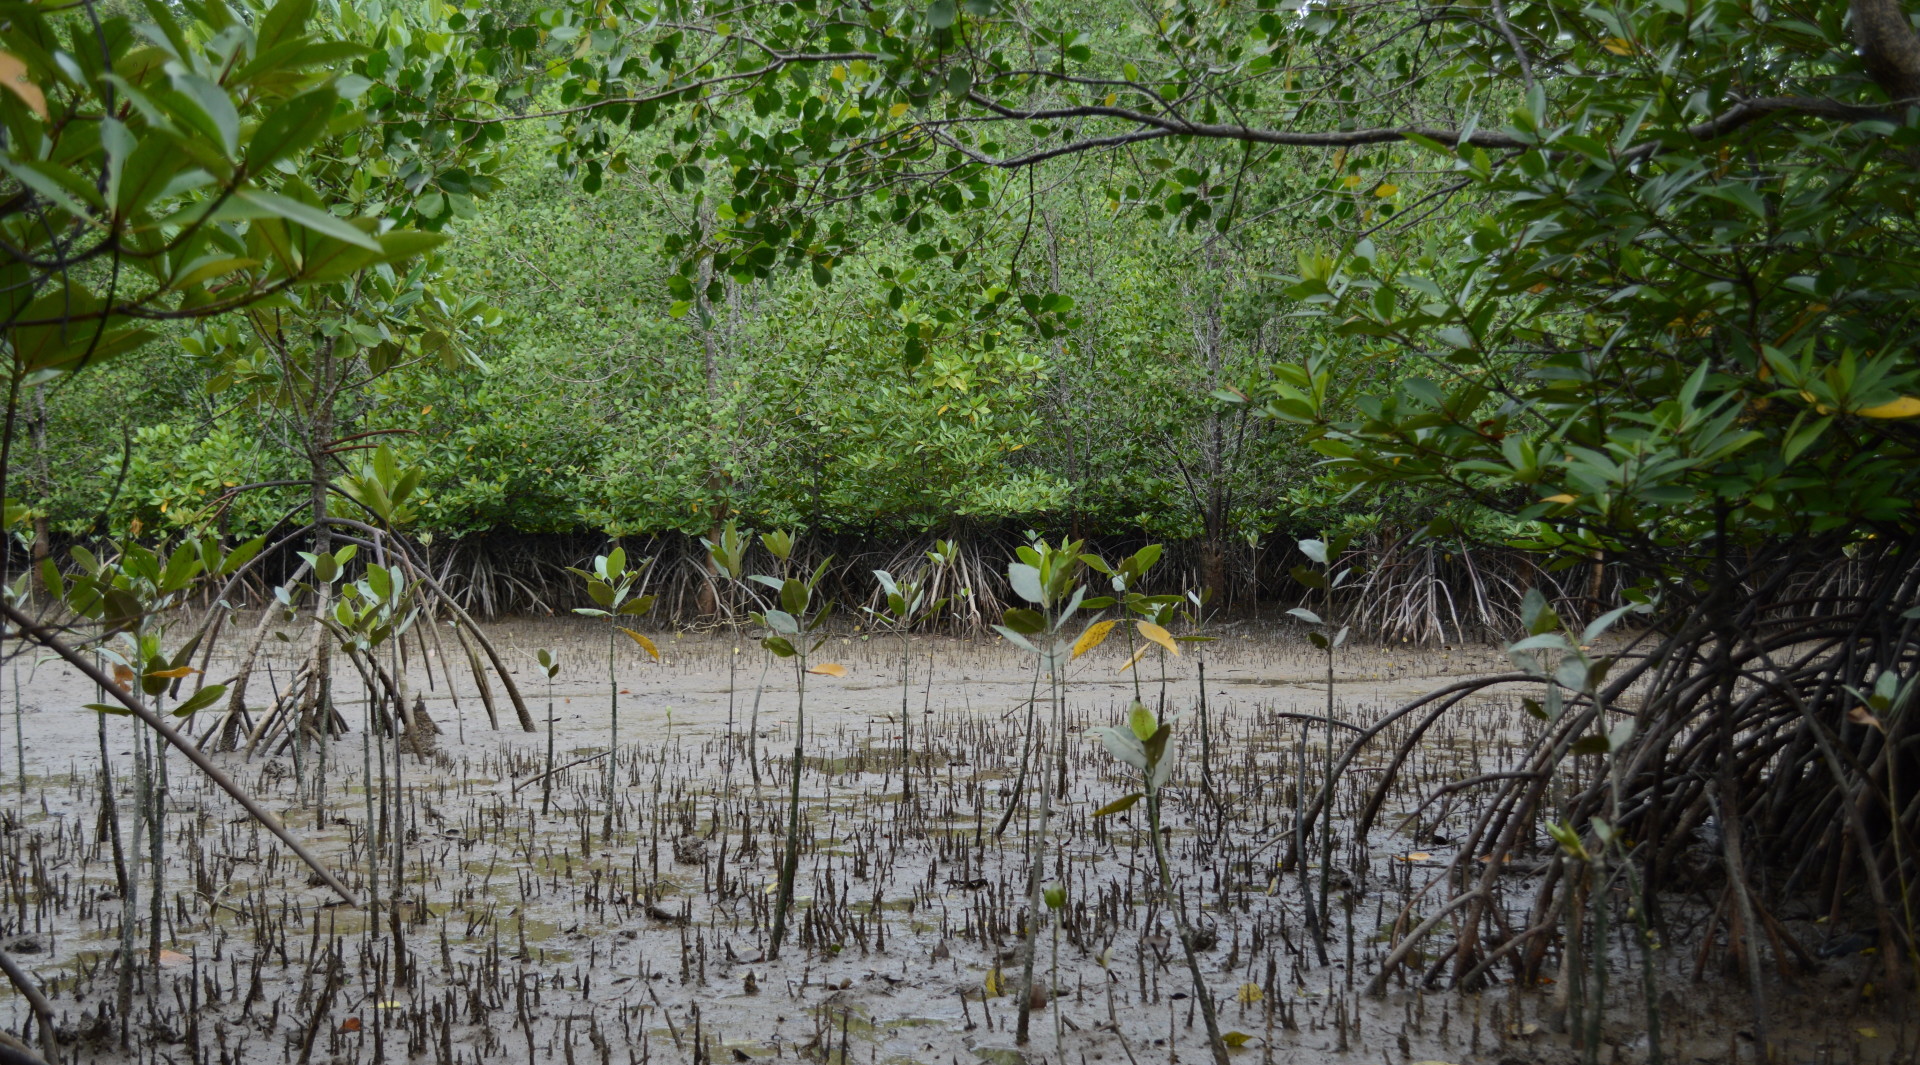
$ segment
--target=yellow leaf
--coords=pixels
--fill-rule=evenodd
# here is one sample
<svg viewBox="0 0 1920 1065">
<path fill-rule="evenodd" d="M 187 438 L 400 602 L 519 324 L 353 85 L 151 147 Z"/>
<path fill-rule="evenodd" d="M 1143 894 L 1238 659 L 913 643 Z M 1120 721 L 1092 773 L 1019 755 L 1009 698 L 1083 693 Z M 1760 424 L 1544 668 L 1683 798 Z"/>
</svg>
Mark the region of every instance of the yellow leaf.
<svg viewBox="0 0 1920 1065">
<path fill-rule="evenodd" d="M 1412 852 L 1398 859 L 1407 862 L 1424 862 L 1429 860 L 1433 857 L 1430 852 Z"/>
<path fill-rule="evenodd" d="M 1870 1027 L 1861 1027 L 1856 1029 L 1859 1035 L 1870 1040 L 1877 1037 L 1877 1029 Z"/>
<path fill-rule="evenodd" d="M 1356 174 L 1352 175 L 1348 175 L 1343 181 L 1344 186 L 1350 189 L 1358 187 L 1361 182 L 1361 177 Z"/>
<path fill-rule="evenodd" d="M 1124 663 L 1116 669 L 1116 672 L 1124 672 L 1136 665 L 1145 655 L 1150 648 L 1146 645 L 1143 645 Z"/>
<path fill-rule="evenodd" d="M 1397 185 L 1390 183 L 1383 183 L 1374 190 L 1374 196 L 1382 198 L 1388 198 L 1396 195 L 1399 190 Z"/>
<path fill-rule="evenodd" d="M 1168 631 L 1159 625 L 1141 620 L 1137 625 L 1138 630 L 1142 636 L 1177 656 L 1179 652 L 1178 646 Z"/>
<path fill-rule="evenodd" d="M 1906 396 L 1888 403 L 1862 409 L 1858 413 L 1862 416 L 1879 419 L 1899 419 L 1920 416 L 1920 397 Z"/>
<path fill-rule="evenodd" d="M 626 634 L 640 647 L 646 651 L 656 660 L 660 660 L 660 654 L 657 648 L 649 638 L 633 630 L 621 627 L 620 631 Z"/>
<path fill-rule="evenodd" d="M 1249 1034 L 1238 1031 L 1231 1031 L 1222 1035 L 1222 1041 L 1230 1048 L 1239 1048 L 1247 1044 L 1251 1038 Z"/>
<path fill-rule="evenodd" d="M 174 679 L 183 678 L 199 671 L 189 666 L 183 666 L 175 668 L 148 672 L 145 676 L 153 678 Z"/>
<path fill-rule="evenodd" d="M 1250 1005 L 1262 1001 L 1264 997 L 1263 991 L 1257 983 L 1247 982 L 1240 986 L 1236 994 L 1236 1000 L 1243 1005 Z"/>
<path fill-rule="evenodd" d="M 848 676 L 848 670 L 844 666 L 833 663 L 824 663 L 808 668 L 807 673 L 842 678 Z"/>
<path fill-rule="evenodd" d="M 893 118 L 898 118 L 907 113 L 909 109 L 909 105 L 904 102 L 894 103 L 889 110 L 889 116 Z"/>
<path fill-rule="evenodd" d="M 30 80 L 24 61 L 9 53 L 0 52 L 0 82 L 45 121 L 49 116 L 44 94 L 38 86 Z"/>
<path fill-rule="evenodd" d="M 1004 993 L 1002 976 L 1000 968 L 997 964 L 987 975 L 983 982 L 983 987 L 986 994 L 991 997 L 998 997 Z"/>
<path fill-rule="evenodd" d="M 1563 493 L 1543 498 L 1544 502 L 1563 504 L 1571 504 L 1576 502 L 1576 498 L 1569 494 Z"/>
<path fill-rule="evenodd" d="M 1633 45 L 1625 39 L 1617 37 L 1604 38 L 1600 43 L 1605 50 L 1615 55 L 1624 56 L 1632 54 L 1634 50 Z"/>
<path fill-rule="evenodd" d="M 1096 648 L 1106 639 L 1117 622 L 1112 620 L 1107 620 L 1090 625 L 1074 644 L 1070 658 L 1076 659 L 1083 654 Z"/>
</svg>

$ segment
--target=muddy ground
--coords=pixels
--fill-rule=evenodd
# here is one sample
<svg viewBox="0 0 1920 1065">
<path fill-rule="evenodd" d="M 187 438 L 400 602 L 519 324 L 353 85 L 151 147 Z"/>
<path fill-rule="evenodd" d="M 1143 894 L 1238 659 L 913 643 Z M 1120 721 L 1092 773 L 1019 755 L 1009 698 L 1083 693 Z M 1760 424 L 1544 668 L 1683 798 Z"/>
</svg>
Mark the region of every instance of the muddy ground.
<svg viewBox="0 0 1920 1065">
<path fill-rule="evenodd" d="M 16 659 L 0 693 L 0 940 L 52 994 L 69 1060 L 111 1062 L 741 1062 L 756 1060 L 1012 1065 L 1037 774 L 1015 795 L 1023 753 L 1052 736 L 1029 712 L 1032 659 L 1000 642 L 914 639 L 903 760 L 899 642 L 847 632 L 816 653 L 849 675 L 808 677 L 802 793 L 806 831 L 789 942 L 771 961 L 768 932 L 796 721 L 792 671 L 776 664 L 753 711 L 764 656 L 723 636 L 658 633 L 658 664 L 622 637 L 614 645 L 620 745 L 610 768 L 606 630 L 562 618 L 491 627 L 542 730 L 549 701 L 533 652 L 554 649 L 564 665 L 551 696 L 556 773 L 544 789 L 548 735 L 521 731 L 503 694 L 493 730 L 467 671 L 415 653 L 406 674 L 442 731 L 431 754 L 399 754 L 366 728 L 359 683 L 343 665 L 334 694 L 351 731 L 326 749 L 221 753 L 219 761 L 344 876 L 360 903 L 345 904 L 177 754 L 168 757 L 158 965 L 152 964 L 152 869 L 135 825 L 138 736 L 129 718 L 105 719 L 105 744 L 124 861 L 137 875 L 136 971 L 122 979 L 115 849 L 102 808 L 101 735 L 94 688 L 62 663 Z M 1527 725 L 1513 685 L 1461 706 L 1406 765 L 1377 828 L 1363 844 L 1337 825 L 1327 888 L 1332 919 L 1323 962 L 1305 914 L 1321 870 L 1311 846 L 1306 889 L 1287 858 L 1299 780 L 1316 789 L 1326 744 L 1324 662 L 1294 635 L 1234 628 L 1206 648 L 1207 750 L 1194 713 L 1181 721 L 1166 813 L 1179 895 L 1212 942 L 1201 963 L 1239 1062 L 1577 1061 L 1557 1023 L 1556 986 L 1499 985 L 1476 995 L 1413 989 L 1424 963 L 1376 999 L 1363 989 L 1397 937 L 1437 907 L 1452 846 L 1476 808 L 1472 792 L 1428 804 L 1443 783 L 1497 770 Z M 1135 689 L 1116 643 L 1075 662 L 1068 683 L 1067 805 L 1053 818 L 1045 876 L 1067 891 L 1058 921 L 1042 925 L 1037 981 L 1052 992 L 1032 1016 L 1028 1060 L 1137 1065 L 1208 1061 L 1204 1031 L 1153 867 L 1143 808 L 1096 820 L 1093 810 L 1132 789 L 1086 728 L 1119 722 Z M 1776 976 L 1760 1006 L 1781 1062 L 1912 1060 L 1914 995 L 1875 987 L 1871 958 L 1841 957 Z M 1752 1061 L 1755 1006 L 1718 943 L 1700 943 L 1711 897 L 1674 898 L 1659 1001 L 1667 1061 Z M 1334 717 L 1359 726 L 1438 683 L 1506 668 L 1495 647 L 1348 649 L 1336 670 Z M 1638 954 L 1619 953 L 1602 1061 L 1648 1060 Z M 1197 646 L 1161 670 L 1152 657 L 1140 667 L 1143 698 L 1185 712 L 1198 705 Z M 1501 882 L 1516 912 L 1528 906 L 1552 847 L 1542 832 L 1537 856 Z M 1386 765 L 1382 755 L 1341 779 L 1339 811 L 1348 820 Z M 258 706 L 287 683 L 295 645 L 287 642 L 248 702 Z M 0 1025 L 34 1039 L 23 999 L 0 991 Z M 1811 949 L 1848 931 L 1790 918 L 1785 927 Z M 405 835 L 397 849 L 383 827 L 395 807 Z M 222 681 L 235 665 L 216 657 L 207 675 Z"/>
</svg>

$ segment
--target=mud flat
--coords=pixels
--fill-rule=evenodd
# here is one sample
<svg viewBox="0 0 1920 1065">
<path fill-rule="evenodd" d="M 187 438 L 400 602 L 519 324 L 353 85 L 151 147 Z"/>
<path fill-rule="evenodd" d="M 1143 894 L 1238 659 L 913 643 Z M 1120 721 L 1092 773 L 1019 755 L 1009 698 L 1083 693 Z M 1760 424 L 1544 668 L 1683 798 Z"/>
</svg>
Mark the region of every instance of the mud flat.
<svg viewBox="0 0 1920 1065">
<path fill-rule="evenodd" d="M 352 732 L 326 746 L 216 756 L 340 874 L 359 899 L 346 904 L 177 755 L 166 757 L 164 873 L 156 940 L 147 842 L 134 828 L 144 789 L 135 724 L 82 709 L 97 693 L 61 663 L 14 661 L 0 703 L 0 942 L 48 989 L 68 1061 L 233 1063 L 436 1062 L 692 1063 L 806 1059 L 837 1063 L 1204 1062 L 1209 1054 L 1140 810 L 1098 819 L 1092 811 L 1129 790 L 1124 770 L 1083 733 L 1120 720 L 1136 686 L 1111 654 L 1076 661 L 1069 679 L 1065 811 L 1056 811 L 1044 878 L 1065 887 L 1065 903 L 1040 932 L 1031 1040 L 1015 1046 L 1035 779 L 1048 771 L 1046 713 L 1031 714 L 1032 660 L 1001 643 L 915 640 L 903 758 L 899 643 L 845 633 L 815 655 L 849 673 L 810 679 L 801 789 L 806 829 L 790 941 L 774 961 L 767 942 L 794 740 L 792 673 L 751 646 L 708 635 L 660 633 L 661 663 L 618 649 L 621 743 L 610 759 L 605 631 L 558 620 L 504 624 L 495 633 L 543 730 L 550 700 L 532 653 L 550 647 L 564 664 L 551 692 L 554 775 L 546 732 L 520 732 L 503 700 L 494 730 L 466 673 L 414 660 L 408 680 L 441 730 L 431 751 L 399 754 L 366 726 L 362 692 L 344 676 L 334 694 Z M 1379 997 L 1364 992 L 1385 954 L 1446 899 L 1445 876 L 1478 809 L 1475 791 L 1445 785 L 1500 771 L 1529 726 L 1516 685 L 1492 689 L 1452 710 L 1396 770 L 1384 809 L 1363 841 L 1353 826 L 1390 763 L 1366 752 L 1336 783 L 1331 855 L 1305 839 L 1306 862 L 1290 865 L 1298 803 L 1318 792 L 1329 732 L 1322 660 L 1281 634 L 1233 630 L 1206 650 L 1207 743 L 1201 743 L 1195 656 L 1140 667 L 1142 699 L 1181 712 L 1166 814 L 1179 897 L 1207 942 L 1201 964 L 1240 1062 L 1574 1061 L 1556 984 L 1520 988 L 1503 972 L 1474 994 L 1418 986 L 1453 941 L 1436 935 Z M 1806 966 L 1785 955 L 1769 1000 L 1770 1034 L 1789 1061 L 1911 1061 L 1911 992 L 1873 990 L 1876 965 L 1843 952 Z M 1662 907 L 1676 946 L 1658 974 L 1666 1060 L 1753 1060 L 1746 990 L 1685 936 L 1713 907 L 1704 891 Z M 1345 655 L 1333 681 L 1337 746 L 1411 696 L 1505 666 L 1496 648 L 1364 648 Z M 1648 1059 L 1637 952 L 1620 952 L 1601 1061 Z M 1543 831 L 1528 860 L 1497 879 L 1519 921 L 1555 853 Z M 114 821 L 135 882 L 134 970 L 123 975 Z M 1843 930 L 1789 918 L 1781 931 L 1809 947 L 1840 942 Z M 0 1025 L 33 1038 L 25 1001 L 0 991 Z M 1308 915 L 1324 894 L 1329 924 L 1317 940 Z"/>
</svg>

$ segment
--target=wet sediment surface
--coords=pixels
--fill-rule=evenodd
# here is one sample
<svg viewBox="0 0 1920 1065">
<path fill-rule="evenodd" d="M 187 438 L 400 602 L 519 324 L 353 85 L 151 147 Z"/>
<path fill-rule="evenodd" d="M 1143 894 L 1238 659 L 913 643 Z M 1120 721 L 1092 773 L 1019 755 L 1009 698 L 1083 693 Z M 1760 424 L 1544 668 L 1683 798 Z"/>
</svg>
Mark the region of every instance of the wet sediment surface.
<svg viewBox="0 0 1920 1065">
<path fill-rule="evenodd" d="M 135 821 L 152 775 L 140 770 L 142 738 L 128 718 L 105 720 L 106 777 L 94 691 L 59 663 L 19 663 L 18 703 L 0 699 L 0 840 L 9 868 L 0 896 L 0 940 L 51 992 L 70 1060 L 209 1062 L 714 1062 L 787 1059 L 841 1062 L 1118 1062 L 1207 1061 L 1208 1046 L 1168 906 L 1184 905 L 1201 940 L 1200 962 L 1237 1061 L 1573 1061 L 1554 988 L 1499 984 L 1472 996 L 1413 987 L 1453 939 L 1436 935 L 1380 998 L 1363 994 L 1383 955 L 1446 899 L 1442 878 L 1476 809 L 1472 791 L 1441 795 L 1441 785 L 1500 770 L 1528 726 L 1517 685 L 1491 690 L 1456 708 L 1414 748 L 1365 842 L 1353 838 L 1354 819 L 1387 768 L 1391 730 L 1336 783 L 1331 854 L 1307 839 L 1305 867 L 1289 866 L 1297 804 L 1320 789 L 1328 739 L 1324 659 L 1284 638 L 1243 633 L 1207 647 L 1207 741 L 1202 743 L 1196 654 L 1139 667 L 1142 700 L 1186 715 L 1176 727 L 1164 819 L 1177 900 L 1159 890 L 1144 805 L 1104 818 L 1092 812 L 1136 787 L 1086 730 L 1120 722 L 1136 688 L 1120 654 L 1088 655 L 1068 675 L 1063 773 L 1046 685 L 1035 704 L 1032 659 L 1001 644 L 913 640 L 903 746 L 899 641 L 835 636 L 814 658 L 846 666 L 846 677 L 808 677 L 800 781 L 804 839 L 787 942 L 774 960 L 769 935 L 797 723 L 793 673 L 724 638 L 664 635 L 658 665 L 616 646 L 619 748 L 607 758 L 613 707 L 601 632 L 560 622 L 517 624 L 496 635 L 543 730 L 550 704 L 531 651 L 557 649 L 551 777 L 547 734 L 520 732 L 504 697 L 492 730 L 468 674 L 416 659 L 406 673 L 441 731 L 430 753 L 400 753 L 366 722 L 357 682 L 342 676 L 334 694 L 351 732 L 325 746 L 219 754 L 219 761 L 340 873 L 360 899 L 347 905 L 176 754 L 165 758 L 166 808 L 157 939 L 150 843 Z M 1772 1036 L 1799 1060 L 1897 1061 L 1914 1040 L 1861 961 L 1843 958 L 1774 990 Z M 1344 654 L 1332 686 L 1336 721 L 1361 726 L 1436 684 L 1505 666 L 1496 648 L 1372 649 Z M 1751 1005 L 1738 981 L 1679 952 L 1662 976 L 1668 1059 L 1749 1060 Z M 1029 1041 L 1016 1044 L 1030 869 L 1043 780 L 1057 788 L 1041 877 L 1065 895 L 1039 925 Z M 1622 952 L 1603 1061 L 1647 1058 L 1635 956 Z M 115 800 L 119 861 L 135 878 L 134 971 L 121 974 L 122 903 L 103 779 Z M 1519 920 L 1553 851 L 1543 832 L 1536 857 L 1498 878 Z M 28 1028 L 25 1001 L 7 992 L 0 1019 L 14 1033 Z M 1711 902 L 1680 898 L 1666 917 L 1698 924 Z M 1308 915 L 1324 894 L 1329 923 L 1318 938 Z"/>
</svg>

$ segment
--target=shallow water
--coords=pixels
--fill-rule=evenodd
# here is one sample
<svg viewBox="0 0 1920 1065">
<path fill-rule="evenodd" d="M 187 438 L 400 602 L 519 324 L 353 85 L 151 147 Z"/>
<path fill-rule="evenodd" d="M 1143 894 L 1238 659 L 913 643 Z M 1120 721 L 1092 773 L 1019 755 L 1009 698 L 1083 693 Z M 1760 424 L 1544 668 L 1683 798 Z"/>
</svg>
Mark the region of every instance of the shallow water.
<svg viewBox="0 0 1920 1065">
<path fill-rule="evenodd" d="M 150 869 L 141 867 L 130 1013 L 116 1011 L 120 911 L 110 834 L 103 832 L 95 692 L 63 664 L 17 661 L 19 701 L 0 700 L 0 844 L 10 871 L 0 890 L 0 938 L 53 993 L 70 1053 L 81 1061 L 301 1062 L 430 1061 L 695 1062 L 805 1057 L 832 1062 L 1012 1062 L 1038 775 L 1051 770 L 1050 705 L 1030 711 L 1031 659 L 1003 644 L 916 638 L 909 647 L 909 795 L 903 797 L 899 641 L 840 634 L 814 654 L 849 674 L 808 677 L 801 794 L 806 828 L 789 939 L 777 961 L 764 961 L 797 714 L 792 670 L 776 663 L 754 708 L 763 659 L 756 646 L 710 635 L 658 633 L 662 662 L 615 642 L 620 744 L 609 788 L 606 630 L 561 618 L 490 627 L 543 729 L 550 711 L 532 651 L 557 649 L 564 671 L 551 690 L 557 766 L 543 812 L 547 734 L 521 732 L 503 695 L 491 730 L 468 672 L 416 651 L 405 672 L 443 732 L 431 756 L 401 755 L 397 790 L 386 737 L 369 737 L 358 683 L 343 666 L 335 695 L 352 731 L 327 749 L 216 756 L 343 876 L 362 904 L 345 905 L 177 754 L 170 756 L 161 963 L 147 965 Z M 1417 809 L 1439 783 L 1499 768 L 1527 726 L 1513 687 L 1461 707 L 1420 746 L 1364 846 L 1343 830 L 1386 760 L 1364 755 L 1340 783 L 1326 963 L 1313 945 L 1298 870 L 1283 869 L 1299 779 L 1317 789 L 1326 729 L 1294 716 L 1325 713 L 1324 660 L 1275 634 L 1235 632 L 1205 650 L 1210 749 L 1203 767 L 1197 715 L 1182 720 L 1165 821 L 1180 899 L 1213 941 L 1201 964 L 1240 1061 L 1554 1060 L 1572 1054 L 1550 1023 L 1553 989 L 1502 986 L 1475 996 L 1394 987 L 1378 1000 L 1360 994 L 1409 899 L 1436 906 L 1450 846 L 1474 811 L 1470 796 Z M 1074 663 L 1067 691 L 1066 796 L 1049 829 L 1046 878 L 1067 888 L 1059 921 L 1042 924 L 1037 969 L 1050 1000 L 1033 1012 L 1028 1055 L 1061 1063 L 1205 1061 L 1209 1054 L 1165 901 L 1154 886 L 1144 807 L 1098 820 L 1091 811 L 1129 790 L 1125 772 L 1084 731 L 1119 720 L 1136 688 L 1112 645 Z M 1900 1011 L 1863 994 L 1859 964 L 1775 988 L 1770 1025 L 1792 1060 L 1894 1060 L 1914 1044 Z M 1361 724 L 1444 680 L 1505 667 L 1495 648 L 1362 648 L 1343 654 L 1334 689 L 1336 719 Z M 1716 971 L 1690 985 L 1677 959 L 1665 999 L 1669 1060 L 1751 1058 L 1737 1031 L 1752 1014 L 1743 989 Z M 106 744 L 128 861 L 134 861 L 134 724 L 109 718 Z M 1150 704 L 1191 712 L 1200 691 L 1193 648 L 1166 668 L 1143 662 L 1140 695 Z M 1609 1028 L 1608 1060 L 1644 1060 L 1634 996 L 1625 994 Z M 288 682 L 291 643 L 248 701 L 257 707 Z M 1521 870 L 1502 880 L 1514 909 L 1528 906 L 1536 882 Z M 393 800 L 401 811 L 400 879 L 383 821 Z M 6 991 L 0 1024 L 23 1031 L 25 1002 Z M 1015 796 L 1024 751 L 1032 758 L 1025 791 Z M 1635 986 L 1624 954 L 1615 980 Z"/>
</svg>

